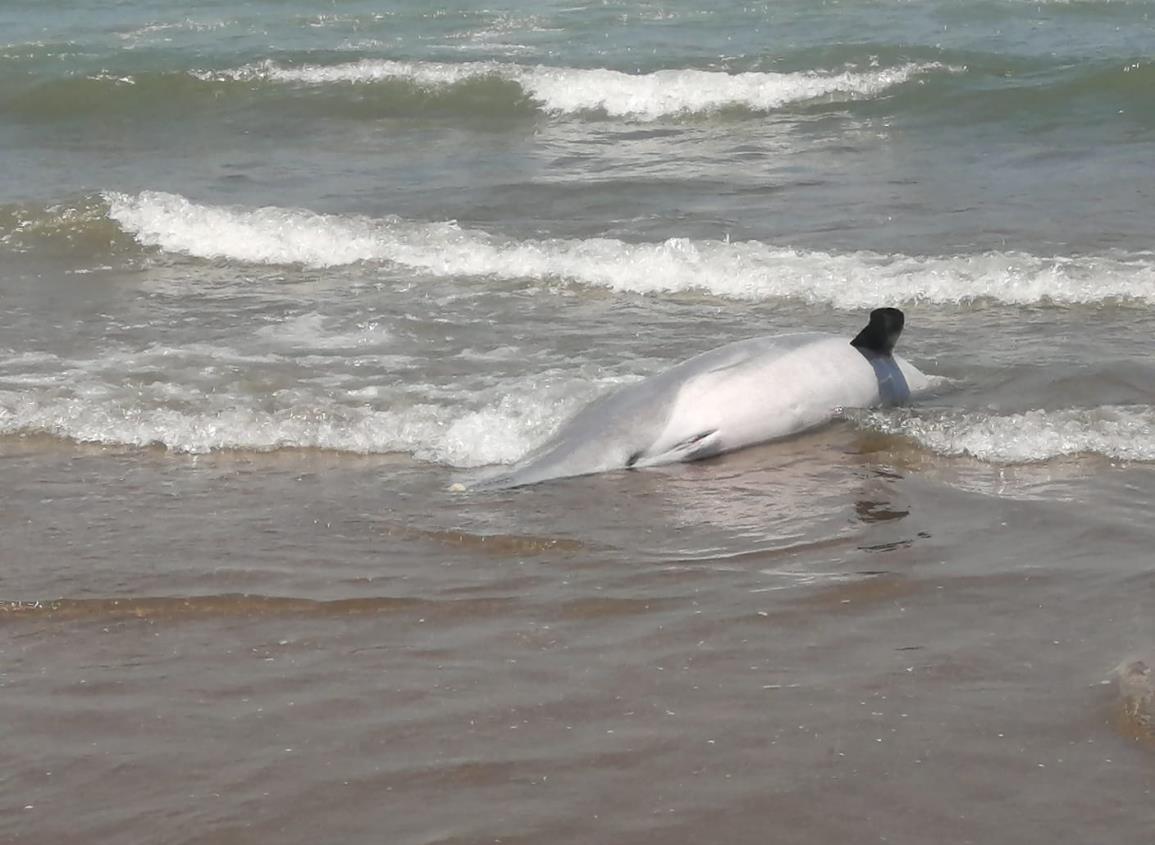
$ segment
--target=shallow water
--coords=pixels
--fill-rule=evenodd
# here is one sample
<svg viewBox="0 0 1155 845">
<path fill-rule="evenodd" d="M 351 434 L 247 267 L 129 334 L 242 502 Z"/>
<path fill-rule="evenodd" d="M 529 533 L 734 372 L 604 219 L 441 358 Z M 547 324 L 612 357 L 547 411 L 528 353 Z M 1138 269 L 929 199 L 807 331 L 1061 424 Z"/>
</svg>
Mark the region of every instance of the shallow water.
<svg viewBox="0 0 1155 845">
<path fill-rule="evenodd" d="M 1067 835 L 1142 842 L 1151 828 L 1152 750 L 1121 725 L 1110 663 L 1152 640 L 1149 506 L 1150 472 L 1075 463 L 1017 473 L 890 450 L 841 429 L 780 455 L 773 447 L 677 470 L 582 479 L 455 506 L 439 497 L 438 475 L 414 463 L 322 453 L 192 457 L 41 445 L 5 455 L 7 578 L 27 599 L 3 607 L 7 818 L 10 841 L 147 841 L 177 823 L 179 841 L 640 841 L 867 841 L 1067 841 Z M 1071 501 L 1094 495 L 1094 509 Z"/>
<path fill-rule="evenodd" d="M 1155 499 L 1155 257 L 1151 254 L 1152 141 L 1151 3 L 1137 2 L 521 4 L 431 12 L 422 5 L 167 2 L 0 4 L 0 750 L 0 840 L 8 842 L 799 842 L 1148 842 L 1155 827 L 1149 684 L 1155 629 L 1150 513 Z M 584 478 L 501 493 L 454 495 L 449 486 L 518 459 L 591 398 L 733 339 L 801 328 L 852 334 L 879 304 L 906 310 L 902 354 L 944 383 L 912 408 L 851 412 L 823 431 L 697 464 Z"/>
</svg>

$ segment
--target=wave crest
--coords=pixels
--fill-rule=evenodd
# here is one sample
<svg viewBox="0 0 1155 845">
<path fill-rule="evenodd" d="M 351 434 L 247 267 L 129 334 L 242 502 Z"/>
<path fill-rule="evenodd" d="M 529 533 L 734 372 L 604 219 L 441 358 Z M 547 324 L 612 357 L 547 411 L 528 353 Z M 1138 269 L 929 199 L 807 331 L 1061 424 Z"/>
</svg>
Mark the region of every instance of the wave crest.
<svg viewBox="0 0 1155 845">
<path fill-rule="evenodd" d="M 1066 456 L 1091 454 L 1117 460 L 1155 462 L 1155 406 L 1103 406 L 1091 409 L 1036 410 L 1006 415 L 960 411 L 930 411 L 909 409 L 897 412 L 872 412 L 861 415 L 861 424 L 884 433 L 905 437 L 940 455 L 973 457 L 986 462 L 1004 464 L 1035 463 Z"/>
<path fill-rule="evenodd" d="M 614 70 L 519 65 L 497 62 L 439 63 L 365 59 L 357 62 L 329 65 L 282 66 L 270 60 L 222 72 L 198 72 L 197 77 L 208 80 L 268 81 L 309 85 L 364 84 L 401 81 L 423 89 L 436 91 L 481 80 L 497 80 L 518 86 L 524 95 L 548 113 L 561 114 L 600 112 L 609 116 L 653 120 L 668 116 L 709 113 L 734 108 L 766 113 L 789 104 L 827 97 L 870 98 L 943 66 L 936 63 L 908 63 L 897 67 L 859 72 L 759 72 L 731 73 L 693 69 L 673 69 L 635 75 Z"/>
<path fill-rule="evenodd" d="M 1155 266 L 1149 254 L 1070 257 L 1044 257 L 1011 251 L 955 256 L 911 256 L 860 251 L 840 254 L 784 248 L 753 241 L 737 242 L 672 238 L 662 242 L 632 243 L 612 238 L 514 240 L 459 226 L 451 221 L 434 223 L 333 215 L 272 207 L 250 210 L 198 204 L 175 194 L 145 192 L 135 195 L 107 193 L 108 215 L 142 245 L 199 258 L 262 264 L 302 264 L 317 268 L 364 262 L 384 262 L 439 278 L 485 278 L 573 283 L 635 293 L 706 292 L 720 297 L 754 300 L 784 298 L 854 310 L 879 302 L 956 304 L 984 300 L 1013 304 L 1071 304 L 1125 301 L 1155 304 Z"/>
</svg>

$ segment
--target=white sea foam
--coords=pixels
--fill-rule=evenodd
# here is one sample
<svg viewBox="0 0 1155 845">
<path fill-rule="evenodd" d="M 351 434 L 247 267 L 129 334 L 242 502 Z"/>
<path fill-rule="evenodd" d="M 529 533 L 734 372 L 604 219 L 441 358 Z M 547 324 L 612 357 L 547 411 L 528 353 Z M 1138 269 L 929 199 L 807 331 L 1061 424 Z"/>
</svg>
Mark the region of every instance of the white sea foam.
<svg viewBox="0 0 1155 845">
<path fill-rule="evenodd" d="M 144 245 L 160 247 L 166 251 L 207 258 L 225 258 L 256 264 L 298 263 L 319 267 L 332 266 L 383 257 L 381 236 L 388 228 L 366 219 L 352 217 L 340 218 L 303 211 L 268 208 L 246 211 L 193 203 L 178 195 L 150 191 L 133 196 L 116 193 L 104 194 L 109 206 L 109 216 Z"/>
<path fill-rule="evenodd" d="M 150 37 L 159 36 L 178 31 L 191 32 L 205 32 L 223 29 L 232 24 L 231 20 L 198 21 L 189 18 L 183 20 L 151 23 L 139 28 L 124 32 L 118 33 L 118 37 L 127 41 L 140 41 Z"/>
<path fill-rule="evenodd" d="M 868 307 L 880 301 L 894 302 L 963 303 L 983 299 L 1012 304 L 1071 304 L 1126 300 L 1155 303 L 1155 263 L 1150 255 L 1048 257 L 1010 252 L 921 257 L 867 252 L 833 253 L 781 248 L 755 241 L 735 242 L 678 238 L 652 243 L 631 243 L 612 238 L 512 240 L 461 227 L 451 222 L 430 223 L 319 214 L 301 210 L 270 208 L 249 210 L 198 204 L 174 194 L 146 192 L 135 195 L 108 193 L 109 216 L 141 244 L 203 259 L 220 259 L 259 264 L 298 264 L 326 267 L 365 261 L 389 263 L 433 277 L 480 278 L 574 283 L 636 293 L 706 292 L 720 297 L 757 300 L 786 298 L 850 309 Z"/>
<path fill-rule="evenodd" d="M 256 355 L 217 346 L 194 344 L 180 347 L 154 346 L 139 350 L 113 349 L 90 361 L 54 357 L 9 358 L 0 372 L 0 435 L 46 434 L 79 442 L 128 446 L 159 446 L 175 452 L 196 454 L 222 450 L 324 449 L 361 454 L 407 453 L 421 460 L 460 467 L 512 462 L 551 433 L 561 420 L 617 379 L 593 380 L 559 370 L 497 381 L 471 391 L 448 385 L 380 385 L 340 373 L 328 378 L 310 378 L 300 363 L 277 355 Z"/>
<path fill-rule="evenodd" d="M 267 338 L 259 337 L 255 352 L 211 344 L 151 345 L 143 349 L 111 348 L 92 359 L 72 360 L 45 353 L 22 353 L 0 359 L 0 435 L 43 433 L 80 442 L 135 446 L 159 446 L 183 454 L 235 449 L 261 452 L 289 448 L 325 449 L 362 454 L 404 452 L 424 461 L 460 467 L 512 462 L 550 435 L 564 419 L 603 391 L 638 376 L 591 375 L 586 371 L 552 369 L 515 376 L 494 376 L 465 388 L 462 384 L 398 384 L 351 365 L 333 373 L 331 356 L 311 364 L 267 350 Z M 1036 411 L 1014 414 L 922 408 L 855 412 L 849 416 L 859 426 L 910 439 L 929 451 L 946 456 L 967 456 L 995 464 L 1039 463 L 1065 456 L 1090 454 L 1118 460 L 1155 461 L 1155 406 L 1135 405 Z M 310 315 L 285 321 L 286 333 L 269 335 L 275 341 L 300 337 L 324 348 L 328 335 Z"/>
<path fill-rule="evenodd" d="M 444 89 L 467 81 L 490 78 L 515 84 L 546 112 L 565 114 L 598 111 L 611 116 L 653 120 L 666 116 L 710 112 L 732 107 L 767 112 L 789 104 L 830 96 L 869 99 L 925 73 L 945 68 L 941 65 L 908 63 L 894 68 L 833 72 L 813 71 L 786 73 L 764 72 L 731 73 L 690 69 L 661 70 L 638 75 L 613 70 L 521 65 L 494 61 L 454 63 L 421 62 L 370 59 L 333 65 L 284 66 L 269 60 L 222 72 L 196 72 L 201 79 L 263 80 L 310 85 L 378 83 L 397 80 L 430 90 Z"/>
<path fill-rule="evenodd" d="M 1094 454 L 1113 459 L 1135 461 L 1155 461 L 1155 406 L 1104 406 L 1092 409 L 1037 410 L 1007 415 L 962 411 L 936 412 L 913 410 L 893 412 L 871 412 L 860 416 L 861 423 L 882 432 L 907 437 L 936 453 L 949 456 L 970 456 L 986 462 L 1009 464 L 1039 462 L 1070 455 Z"/>
<path fill-rule="evenodd" d="M 347 330 L 334 330 L 325 316 L 316 312 L 310 312 L 264 326 L 256 330 L 255 334 L 278 347 L 294 350 L 348 350 L 380 347 L 388 344 L 392 337 L 390 331 L 378 321 L 364 321 Z"/>
</svg>

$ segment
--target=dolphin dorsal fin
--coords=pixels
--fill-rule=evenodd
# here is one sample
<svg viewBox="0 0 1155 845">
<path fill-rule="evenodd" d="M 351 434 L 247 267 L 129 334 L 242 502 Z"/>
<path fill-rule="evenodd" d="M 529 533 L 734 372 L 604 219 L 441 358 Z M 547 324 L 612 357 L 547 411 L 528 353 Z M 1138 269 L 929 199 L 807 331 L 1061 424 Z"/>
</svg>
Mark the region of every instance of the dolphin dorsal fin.
<svg viewBox="0 0 1155 845">
<path fill-rule="evenodd" d="M 868 324 L 850 341 L 851 345 L 864 351 L 885 355 L 891 354 L 903 330 L 904 324 L 904 313 L 896 308 L 877 308 L 871 312 Z"/>
</svg>

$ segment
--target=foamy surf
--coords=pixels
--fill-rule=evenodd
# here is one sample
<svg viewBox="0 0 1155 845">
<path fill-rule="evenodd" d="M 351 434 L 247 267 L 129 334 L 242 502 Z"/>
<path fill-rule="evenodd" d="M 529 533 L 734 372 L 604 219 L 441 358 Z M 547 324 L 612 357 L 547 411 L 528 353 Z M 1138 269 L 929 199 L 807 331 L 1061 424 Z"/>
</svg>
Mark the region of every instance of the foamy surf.
<svg viewBox="0 0 1155 845">
<path fill-rule="evenodd" d="M 185 384 L 126 385 L 102 380 L 63 378 L 50 385 L 33 377 L 7 376 L 8 390 L 0 390 L 0 436 L 44 434 L 79 443 L 137 447 L 159 447 L 181 455 L 226 451 L 269 452 L 286 449 L 320 449 L 361 455 L 403 453 L 425 462 L 465 469 L 514 462 L 550 435 L 562 421 L 597 394 L 611 388 L 616 379 L 595 383 L 555 373 L 544 379 L 526 377 L 471 395 L 453 390 L 458 399 L 441 403 L 352 389 L 335 399 L 335 391 L 317 391 L 306 385 L 264 397 Z M 1035 464 L 1072 456 L 1096 456 L 1121 461 L 1155 462 L 1155 409 L 1145 406 L 1037 411 L 1001 416 L 981 412 L 906 410 L 853 414 L 852 421 L 860 427 L 907 438 L 929 452 L 947 457 L 969 457 L 989 464 Z"/>
<path fill-rule="evenodd" d="M 200 454 L 226 450 L 265 452 L 287 449 L 318 449 L 359 454 L 407 453 L 420 460 L 464 468 L 513 461 L 534 443 L 532 415 L 498 402 L 478 409 L 450 408 L 429 404 L 410 405 L 402 410 L 384 410 L 317 400 L 269 411 L 259 402 L 233 396 L 231 403 L 208 399 L 207 406 L 144 406 L 127 398 L 71 396 L 51 397 L 0 391 L 0 435 L 45 434 L 80 443 L 141 447 L 160 447 L 175 453 Z"/>
<path fill-rule="evenodd" d="M 404 453 L 422 461 L 461 468 L 511 463 L 550 436 L 566 418 L 597 396 L 638 375 L 594 374 L 586 366 L 487 378 L 483 383 L 391 384 L 388 349 L 357 359 L 374 371 L 334 367 L 351 350 L 388 345 L 388 331 L 376 324 L 352 326 L 330 324 L 310 311 L 253 332 L 254 348 L 241 350 L 205 344 L 108 350 L 92 360 L 70 360 L 46 353 L 19 353 L 0 360 L 0 436 L 45 434 L 75 442 L 132 447 L 160 447 L 176 453 L 198 454 L 226 450 L 265 452 L 286 449 L 319 449 L 358 454 Z M 1155 462 L 1155 406 L 1113 405 L 1006 414 L 956 409 L 913 408 L 854 412 L 848 416 L 857 427 L 906 438 L 931 453 L 948 457 L 965 456 L 993 464 L 1040 463 L 1069 456 L 1095 455 L 1114 460 Z M 302 364 L 304 353 L 319 358 L 315 366 Z"/>
<path fill-rule="evenodd" d="M 198 454 L 229 450 L 267 452 L 285 449 L 318 449 L 359 454 L 407 453 L 418 460 L 461 468 L 512 462 L 549 435 L 565 416 L 620 379 L 611 375 L 599 380 L 555 370 L 525 376 L 492 380 L 488 386 L 466 389 L 452 384 L 391 386 L 370 376 L 354 379 L 341 371 L 323 379 L 315 373 L 329 371 L 340 354 L 331 352 L 316 370 L 299 369 L 301 359 L 276 352 L 253 353 L 200 344 L 181 347 L 156 346 L 141 350 L 111 350 L 92 360 L 70 360 L 44 354 L 23 354 L 0 360 L 0 436 L 43 434 L 80 443 L 137 447 L 159 447 L 175 453 Z M 307 315 L 286 321 L 283 332 L 257 332 L 257 342 L 263 346 L 309 335 L 315 351 L 356 344 L 360 333 L 317 335 L 316 320 Z M 378 328 L 365 330 L 376 343 Z M 275 383 L 285 385 L 276 389 L 258 387 Z"/>
<path fill-rule="evenodd" d="M 411 406 L 402 410 L 377 410 L 334 403 L 315 402 L 273 410 L 262 409 L 261 403 L 236 399 L 228 405 L 210 401 L 207 408 L 141 406 L 131 401 L 77 396 L 53 398 L 0 392 L 0 435 L 45 434 L 79 443 L 140 447 L 160 447 L 175 453 L 196 454 L 235 450 L 265 452 L 287 449 L 321 449 L 362 455 L 404 453 L 424 461 L 465 468 L 512 461 L 531 445 L 530 427 L 516 414 L 501 409 L 500 404 L 475 410 L 453 409 L 428 404 Z"/>
<path fill-rule="evenodd" d="M 790 104 L 827 97 L 872 98 L 925 73 L 944 69 L 937 63 L 909 63 L 895 67 L 860 71 L 753 72 L 731 73 L 693 69 L 675 69 L 633 74 L 614 70 L 522 65 L 491 61 L 455 63 L 367 59 L 343 64 L 290 66 L 265 61 L 222 72 L 196 72 L 203 79 L 255 80 L 306 85 L 365 84 L 400 81 L 427 90 L 446 89 L 476 80 L 494 79 L 515 85 L 542 110 L 554 114 L 604 113 L 609 116 L 653 120 L 669 116 L 708 113 L 731 107 L 766 113 Z"/>
<path fill-rule="evenodd" d="M 858 416 L 858 423 L 875 430 L 908 438 L 929 450 L 944 456 L 968 456 L 988 463 L 1009 464 L 1042 462 L 1066 456 L 1095 455 L 1116 460 L 1147 462 L 1155 461 L 1155 407 L 1145 406 L 1107 406 L 1084 409 L 1038 410 L 1005 415 L 968 411 L 931 411 L 914 409 L 886 412 L 868 412 Z"/>
<path fill-rule="evenodd" d="M 426 222 L 314 213 L 306 210 L 270 207 L 251 209 L 199 204 L 175 194 L 148 191 L 137 194 L 105 193 L 109 217 L 141 245 L 198 258 L 260 264 L 300 264 L 316 268 L 367 262 L 390 264 L 431 277 L 569 283 L 643 294 L 698 292 L 740 300 L 788 299 L 849 309 L 872 307 L 879 302 L 955 304 L 982 300 L 1020 305 L 1051 303 L 1065 305 L 1118 301 L 1155 302 L 1155 263 L 1149 253 L 1090 256 L 1039 256 L 1011 251 L 951 256 L 913 256 L 862 251 L 843 253 L 791 249 L 758 242 L 671 238 L 661 242 L 632 243 L 613 238 L 513 240 L 449 222 Z"/>
</svg>

